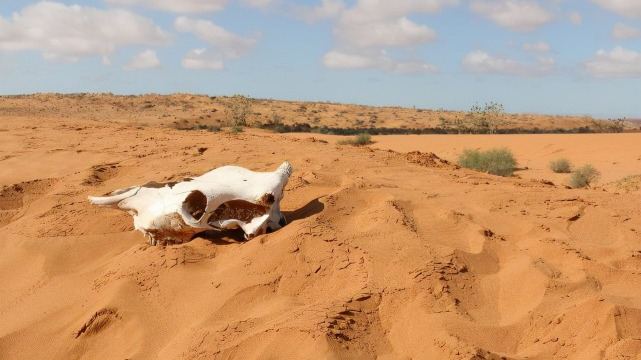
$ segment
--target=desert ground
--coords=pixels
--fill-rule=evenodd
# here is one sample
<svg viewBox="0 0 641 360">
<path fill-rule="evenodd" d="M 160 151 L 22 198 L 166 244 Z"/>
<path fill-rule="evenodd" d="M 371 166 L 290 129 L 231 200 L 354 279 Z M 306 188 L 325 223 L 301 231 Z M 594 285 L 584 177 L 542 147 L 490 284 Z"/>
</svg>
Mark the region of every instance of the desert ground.
<svg viewBox="0 0 641 360">
<path fill-rule="evenodd" d="M 417 151 L 437 153 L 440 158 L 456 163 L 461 153 L 466 149 L 488 150 L 494 148 L 505 148 L 512 151 L 518 162 L 516 176 L 529 179 L 548 180 L 560 185 L 567 185 L 570 175 L 553 173 L 550 169 L 550 162 L 559 159 L 568 159 L 575 168 L 588 163 L 596 167 L 601 173 L 597 187 L 607 187 L 614 189 L 621 187 L 623 182 L 629 183 L 641 175 L 641 133 L 626 133 L 622 134 L 573 134 L 501 135 L 397 135 L 375 136 L 371 148 L 389 150 L 406 153 Z M 301 139 L 316 138 L 335 143 L 344 137 L 338 136 L 296 133 L 285 135 Z"/>
<path fill-rule="evenodd" d="M 252 128 L 240 133 L 174 129 L 174 118 L 199 118 L 192 108 L 148 115 L 143 108 L 93 107 L 92 102 L 44 95 L 0 100 L 0 359 L 550 359 L 641 359 L 641 180 L 641 134 L 442 136 L 376 136 L 372 146 L 356 147 L 336 144 L 337 137 L 313 134 L 278 134 Z M 280 230 L 245 241 L 238 232 L 215 233 L 175 246 L 149 246 L 126 213 L 90 205 L 86 197 L 145 182 L 179 180 L 230 163 L 261 171 L 272 170 L 285 159 L 295 166 L 281 205 L 290 223 Z M 454 162 L 462 148 L 509 147 L 523 169 L 507 179 L 457 167 Z M 591 163 L 603 173 L 600 182 L 588 189 L 571 189 L 565 186 L 566 177 L 547 170 L 548 161 L 560 155 L 578 164 Z"/>
<path fill-rule="evenodd" d="M 263 124 L 278 121 L 286 125 L 305 124 L 335 128 L 379 128 L 420 129 L 440 127 L 443 121 L 452 122 L 458 119 L 465 119 L 467 112 L 457 111 L 394 107 L 380 107 L 324 102 L 285 101 L 268 99 L 250 99 L 241 95 L 231 96 L 210 96 L 187 94 L 127 96 L 108 94 L 38 94 L 0 97 L 2 115 L 23 118 L 44 117 L 83 120 L 97 120 L 139 125 L 166 126 L 184 129 L 196 128 L 200 126 L 225 126 L 229 120 L 229 110 L 249 99 L 251 106 L 246 109 L 246 122 L 253 127 Z M 516 114 L 504 113 L 499 116 L 500 128 L 511 129 L 569 130 L 581 128 L 595 129 L 608 123 L 588 116 L 564 116 L 540 114 Z M 625 128 L 639 130 L 640 122 L 628 121 Z"/>
</svg>

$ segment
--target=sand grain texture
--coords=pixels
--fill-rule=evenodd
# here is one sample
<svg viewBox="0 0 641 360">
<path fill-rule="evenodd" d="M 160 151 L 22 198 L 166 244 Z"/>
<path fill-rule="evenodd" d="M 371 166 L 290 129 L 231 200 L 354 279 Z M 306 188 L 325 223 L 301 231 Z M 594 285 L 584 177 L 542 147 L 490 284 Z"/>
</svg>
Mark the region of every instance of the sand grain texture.
<svg viewBox="0 0 641 360">
<path fill-rule="evenodd" d="M 7 117 L 0 120 L 0 239 L 0 358 L 5 359 L 435 359 L 638 359 L 641 353 L 641 197 L 638 191 L 572 190 L 527 179 L 504 179 L 456 168 L 431 155 L 408 155 L 251 131 L 238 135 L 129 126 L 113 122 L 51 118 L 29 120 Z M 295 166 L 282 206 L 291 223 L 277 232 L 242 243 L 237 233 L 213 234 L 179 246 L 148 247 L 142 235 L 133 231 L 130 216 L 119 211 L 89 206 L 85 196 L 148 181 L 178 180 L 228 163 L 259 170 L 270 170 L 287 158 Z"/>
</svg>

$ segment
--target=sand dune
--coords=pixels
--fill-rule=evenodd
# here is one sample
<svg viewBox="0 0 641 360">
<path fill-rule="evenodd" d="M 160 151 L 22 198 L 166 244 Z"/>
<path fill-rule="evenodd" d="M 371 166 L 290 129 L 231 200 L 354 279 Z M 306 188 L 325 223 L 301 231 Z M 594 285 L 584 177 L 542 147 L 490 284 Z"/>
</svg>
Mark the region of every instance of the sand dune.
<svg viewBox="0 0 641 360">
<path fill-rule="evenodd" d="M 239 102 L 233 97 L 185 94 L 126 96 L 107 94 L 34 94 L 35 95 L 0 96 L 0 104 L 4 115 L 20 118 L 44 117 L 115 121 L 130 125 L 159 125 L 183 128 L 203 126 L 219 126 L 228 124 L 230 108 Z M 460 119 L 470 122 L 464 111 L 435 110 L 386 106 L 381 107 L 323 102 L 286 101 L 267 99 L 251 99 L 247 114 L 247 124 L 258 125 L 276 121 L 289 125 L 305 123 L 314 126 L 322 126 L 336 128 L 376 128 L 421 129 L 442 127 L 442 123 Z M 536 114 L 502 114 L 501 119 L 504 123 L 500 128 L 512 128 L 548 130 L 607 127 L 608 122 L 596 120 L 588 116 L 567 116 Z M 631 122 L 626 124 L 626 128 L 638 130 L 640 126 Z"/>
<path fill-rule="evenodd" d="M 456 168 L 428 154 L 406 155 L 382 149 L 357 148 L 316 140 L 258 132 L 236 134 L 144 128 L 113 122 L 51 118 L 4 118 L 0 122 L 0 293 L 0 353 L 2 359 L 266 359 L 369 358 L 392 359 L 610 359 L 639 358 L 641 351 L 641 199 L 640 191 L 572 190 L 526 178 L 500 178 Z M 270 170 L 286 158 L 296 167 L 282 205 L 291 223 L 280 231 L 243 242 L 239 233 L 212 234 L 180 246 L 151 247 L 132 228 L 130 216 L 118 211 L 89 206 L 85 196 L 151 180 L 164 181 L 200 174 L 212 168 L 233 163 L 257 170 Z M 406 138 L 413 150 L 433 151 L 449 160 L 461 146 L 473 144 L 465 137 L 447 137 L 456 145 Z M 612 145 L 626 171 L 639 171 L 632 146 Z M 546 154 L 572 147 L 544 137 L 540 146 L 551 144 Z M 610 137 L 590 137 L 591 149 L 607 149 Z M 599 163 L 602 153 L 586 153 L 572 146 L 585 159 Z M 535 168 L 539 149 L 525 165 Z M 525 150 L 515 147 L 519 159 L 527 159 Z M 375 146 L 392 147 L 383 138 Z"/>
<path fill-rule="evenodd" d="M 613 188 L 625 188 L 625 183 L 618 183 L 628 176 L 628 188 L 639 189 L 634 185 L 639 183 L 641 172 L 641 149 L 638 145 L 641 141 L 641 133 L 626 133 L 624 134 L 548 134 L 526 135 L 459 135 L 455 136 L 439 135 L 390 135 L 373 137 L 374 143 L 371 147 L 377 149 L 392 150 L 406 153 L 415 151 L 436 153 L 444 159 L 456 163 L 459 156 L 465 149 L 477 149 L 506 148 L 512 151 L 521 170 L 516 172 L 517 176 L 530 179 L 545 179 L 560 185 L 566 185 L 570 176 L 566 174 L 556 174 L 550 170 L 549 165 L 551 161 L 563 158 L 567 159 L 576 167 L 590 163 L 601 172 L 599 184 Z M 295 133 L 284 136 L 302 139 L 314 137 L 333 143 L 345 137 L 339 136 Z"/>
</svg>

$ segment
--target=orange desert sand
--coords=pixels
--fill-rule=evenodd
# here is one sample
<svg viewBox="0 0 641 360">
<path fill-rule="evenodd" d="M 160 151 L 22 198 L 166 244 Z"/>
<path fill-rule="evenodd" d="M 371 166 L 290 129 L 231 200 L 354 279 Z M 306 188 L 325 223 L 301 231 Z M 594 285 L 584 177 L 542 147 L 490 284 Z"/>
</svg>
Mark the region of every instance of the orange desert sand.
<svg viewBox="0 0 641 360">
<path fill-rule="evenodd" d="M 376 137 L 372 147 L 337 146 L 334 139 L 251 130 L 241 134 L 183 131 L 152 124 L 144 126 L 99 112 L 100 120 L 49 114 L 23 116 L 8 110 L 0 116 L 0 359 L 619 359 L 641 359 L 641 190 L 641 134 L 583 135 Z M 281 205 L 290 222 L 284 229 L 245 242 L 237 231 L 214 234 L 178 246 L 148 246 L 142 234 L 133 231 L 132 218 L 124 212 L 89 205 L 86 197 L 149 181 L 179 180 L 229 163 L 269 172 L 287 158 L 295 168 Z M 453 161 L 463 148 L 495 147 L 511 147 L 523 169 L 509 179 L 458 168 L 438 157 Z M 558 154 L 578 164 L 593 163 L 604 175 L 592 189 L 567 189 L 567 175 L 556 175 L 547 169 L 547 162 Z"/>
</svg>

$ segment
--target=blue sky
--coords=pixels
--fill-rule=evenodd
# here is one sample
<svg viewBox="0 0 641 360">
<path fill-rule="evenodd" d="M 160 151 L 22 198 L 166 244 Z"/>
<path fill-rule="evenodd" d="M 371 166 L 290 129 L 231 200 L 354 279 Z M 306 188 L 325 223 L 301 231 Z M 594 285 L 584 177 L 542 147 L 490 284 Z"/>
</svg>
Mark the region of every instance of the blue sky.
<svg viewBox="0 0 641 360">
<path fill-rule="evenodd" d="M 0 94 L 43 92 L 110 92 L 122 94 L 188 92 L 220 95 L 240 93 L 254 97 L 311 100 L 463 110 L 478 102 L 495 101 L 503 103 L 508 111 L 562 114 L 588 114 L 599 117 L 641 117 L 641 0 L 319 0 L 311 1 L 269 0 L 110 0 L 41 2 L 20 0 L 0 2 Z"/>
</svg>

